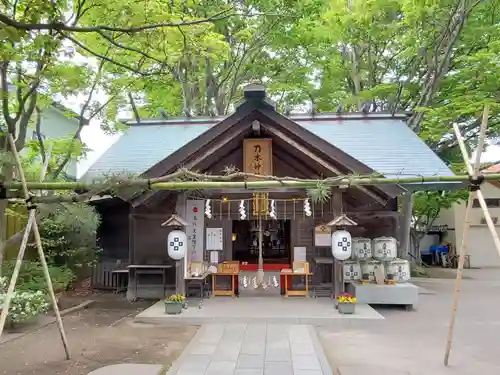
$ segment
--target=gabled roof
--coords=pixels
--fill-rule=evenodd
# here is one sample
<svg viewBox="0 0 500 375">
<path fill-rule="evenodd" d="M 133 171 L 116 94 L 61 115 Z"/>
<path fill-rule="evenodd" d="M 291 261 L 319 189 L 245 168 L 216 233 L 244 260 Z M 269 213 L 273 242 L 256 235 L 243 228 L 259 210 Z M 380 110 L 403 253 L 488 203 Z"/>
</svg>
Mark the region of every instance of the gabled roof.
<svg viewBox="0 0 500 375">
<path fill-rule="evenodd" d="M 481 170 L 481 173 L 486 174 L 496 173 L 500 173 L 500 163 L 498 163 L 493 165 L 492 165 L 485 169 Z M 487 181 L 490 183 L 495 186 L 495 187 L 500 188 L 500 182 L 498 181 Z"/>
<path fill-rule="evenodd" d="M 360 114 L 356 113 L 347 113 L 342 115 L 332 114 L 289 116 L 287 120 L 319 138 L 325 143 L 337 148 L 371 169 L 387 177 L 400 176 L 421 176 L 454 175 L 445 164 L 405 123 L 407 114 L 394 115 L 383 113 Z M 129 122 L 129 128 L 89 169 L 81 179 L 86 181 L 98 178 L 104 174 L 125 172 L 143 174 L 162 161 L 221 122 L 226 122 L 227 117 L 201 117 L 199 118 L 181 118 L 142 120 L 140 124 Z M 264 108 L 265 115 L 269 117 L 284 117 L 271 109 Z M 443 184 L 426 184 L 428 188 L 444 189 L 448 187 Z M 423 188 L 419 184 L 414 187 Z"/>
</svg>

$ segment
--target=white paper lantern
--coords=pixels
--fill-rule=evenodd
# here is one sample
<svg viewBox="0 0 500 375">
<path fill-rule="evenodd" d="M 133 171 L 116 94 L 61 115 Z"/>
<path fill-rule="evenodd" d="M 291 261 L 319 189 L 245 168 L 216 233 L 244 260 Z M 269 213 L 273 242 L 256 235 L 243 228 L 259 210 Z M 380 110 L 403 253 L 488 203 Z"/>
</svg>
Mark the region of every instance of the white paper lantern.
<svg viewBox="0 0 500 375">
<path fill-rule="evenodd" d="M 373 258 L 380 261 L 389 261 L 394 260 L 397 256 L 397 240 L 392 237 L 380 237 L 373 239 L 372 246 Z"/>
<path fill-rule="evenodd" d="M 353 238 L 352 241 L 353 248 L 352 253 L 352 259 L 361 261 L 368 260 L 372 258 L 372 243 L 371 239 L 358 237 L 359 238 Z"/>
<path fill-rule="evenodd" d="M 332 240 L 332 255 L 337 259 L 342 261 L 348 259 L 351 255 L 352 250 L 351 241 L 351 237 L 350 233 L 344 230 L 340 230 L 333 233 L 331 238 Z"/>
<path fill-rule="evenodd" d="M 173 259 L 177 261 L 182 259 L 185 257 L 187 246 L 187 238 L 185 232 L 178 230 L 174 230 L 169 233 L 167 240 L 167 245 L 168 255 Z"/>
<path fill-rule="evenodd" d="M 408 261 L 403 259 L 397 259 L 392 261 L 387 262 L 386 269 L 387 279 L 391 280 L 395 280 L 398 282 L 405 282 L 409 281 L 411 277 L 410 266 Z"/>
</svg>

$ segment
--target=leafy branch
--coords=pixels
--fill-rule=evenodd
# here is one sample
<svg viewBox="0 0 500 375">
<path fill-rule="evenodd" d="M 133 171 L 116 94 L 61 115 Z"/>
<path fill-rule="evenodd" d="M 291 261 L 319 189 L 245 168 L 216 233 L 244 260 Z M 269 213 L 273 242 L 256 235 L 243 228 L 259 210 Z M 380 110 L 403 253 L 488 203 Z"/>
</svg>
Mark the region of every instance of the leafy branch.
<svg viewBox="0 0 500 375">
<path fill-rule="evenodd" d="M 230 13 L 233 8 L 229 8 L 215 14 L 206 18 L 191 21 L 173 22 L 157 23 L 131 27 L 120 27 L 107 25 L 87 26 L 77 26 L 73 24 L 68 24 L 61 22 L 35 23 L 27 23 L 18 21 L 1 12 L 0 15 L 0 23 L 14 28 L 19 30 L 30 31 L 53 31 L 60 32 L 65 31 L 79 33 L 90 33 L 106 31 L 127 33 L 132 34 L 144 31 L 162 28 L 180 27 L 198 25 L 204 23 L 217 21 L 225 19 L 234 15 L 234 13 Z M 84 13 L 79 13 L 79 19 L 83 14 Z"/>
</svg>

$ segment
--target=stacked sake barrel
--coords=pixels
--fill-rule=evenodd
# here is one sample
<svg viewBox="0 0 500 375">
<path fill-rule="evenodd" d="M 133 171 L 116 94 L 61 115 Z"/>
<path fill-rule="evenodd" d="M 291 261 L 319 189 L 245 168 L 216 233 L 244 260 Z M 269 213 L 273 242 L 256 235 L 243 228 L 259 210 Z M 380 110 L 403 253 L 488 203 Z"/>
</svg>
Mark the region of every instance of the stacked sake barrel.
<svg viewBox="0 0 500 375">
<path fill-rule="evenodd" d="M 383 265 L 385 272 L 385 278 L 389 280 L 394 280 L 397 282 L 407 282 L 410 278 L 410 269 L 408 261 L 397 258 L 397 240 L 392 237 L 380 237 L 372 239 L 359 237 L 352 239 L 352 251 L 350 260 L 344 263 L 344 278 L 345 282 L 352 282 L 362 280 L 373 282 L 375 281 L 375 269 Z"/>
</svg>

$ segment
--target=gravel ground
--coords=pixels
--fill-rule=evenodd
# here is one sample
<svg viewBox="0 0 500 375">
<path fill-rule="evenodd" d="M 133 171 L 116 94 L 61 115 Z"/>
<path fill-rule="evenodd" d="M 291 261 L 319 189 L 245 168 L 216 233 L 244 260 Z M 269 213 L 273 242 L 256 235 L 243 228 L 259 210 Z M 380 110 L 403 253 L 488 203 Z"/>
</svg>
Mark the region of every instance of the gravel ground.
<svg viewBox="0 0 500 375">
<path fill-rule="evenodd" d="M 157 327 L 132 324 L 132 318 L 138 311 L 150 305 L 146 303 L 129 304 L 120 296 L 97 296 L 98 301 L 88 309 L 66 316 L 63 320 L 72 356 L 71 360 L 65 360 L 64 351 L 56 324 L 51 324 L 41 329 L 0 345 L 0 374 L 17 375 L 35 374 L 40 375 L 86 375 L 91 371 L 107 365 L 119 363 L 153 363 L 168 366 L 177 358 L 196 332 L 197 327 Z"/>
</svg>

